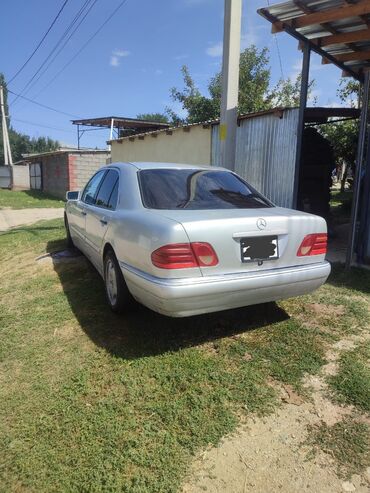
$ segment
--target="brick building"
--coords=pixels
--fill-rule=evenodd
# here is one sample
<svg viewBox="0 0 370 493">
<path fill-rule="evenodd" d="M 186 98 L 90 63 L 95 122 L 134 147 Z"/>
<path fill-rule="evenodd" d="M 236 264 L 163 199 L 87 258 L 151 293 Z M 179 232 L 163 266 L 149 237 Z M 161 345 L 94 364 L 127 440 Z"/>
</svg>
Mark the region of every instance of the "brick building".
<svg viewBox="0 0 370 493">
<path fill-rule="evenodd" d="M 54 196 L 61 198 L 65 198 L 66 191 L 71 190 L 81 190 L 93 173 L 102 166 L 106 165 L 110 158 L 110 152 L 103 150 L 88 150 L 66 149 L 62 149 L 54 151 L 23 156 L 29 164 L 30 172 L 30 188 L 41 190 Z"/>
</svg>

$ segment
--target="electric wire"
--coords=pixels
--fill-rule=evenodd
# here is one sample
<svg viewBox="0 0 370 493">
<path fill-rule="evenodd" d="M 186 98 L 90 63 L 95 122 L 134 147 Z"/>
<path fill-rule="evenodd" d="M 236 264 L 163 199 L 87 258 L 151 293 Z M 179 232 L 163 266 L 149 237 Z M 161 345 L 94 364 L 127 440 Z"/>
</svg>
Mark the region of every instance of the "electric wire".
<svg viewBox="0 0 370 493">
<path fill-rule="evenodd" d="M 33 82 L 30 86 L 25 92 L 24 94 L 27 94 L 47 71 L 64 48 L 83 22 L 94 6 L 98 0 L 94 0 L 88 8 L 88 9 L 82 18 L 63 44 L 55 54 L 51 60 L 49 62 L 45 68 Z M 87 0 L 84 5 L 89 3 L 92 0 Z"/>
<path fill-rule="evenodd" d="M 69 133 L 75 133 L 74 131 L 60 128 L 49 125 L 46 125 L 38 123 L 25 120 L 12 117 L 12 121 L 15 121 L 31 125 L 48 129 L 53 130 Z"/>
<path fill-rule="evenodd" d="M 36 53 L 51 30 L 64 9 L 67 4 L 70 0 L 65 0 L 62 6 L 58 12 L 56 16 L 43 36 L 31 54 L 26 60 L 23 64 L 8 82 L 9 85 L 23 70 Z"/>
<path fill-rule="evenodd" d="M 46 71 L 53 62 L 58 55 L 60 53 L 77 30 L 92 8 L 95 4 L 97 0 L 86 0 L 71 22 L 57 42 L 52 49 L 32 76 L 25 85 L 20 92 L 21 96 L 27 94 L 32 87 Z M 35 81 L 34 80 L 58 48 L 83 13 L 88 7 L 87 11 L 76 27 L 65 41 L 61 48 L 58 51 L 45 69 Z M 13 105 L 18 99 L 17 96 L 9 105 Z M 31 83 L 34 81 L 34 84 Z"/>
<path fill-rule="evenodd" d="M 15 92 L 8 89 L 8 92 L 25 100 L 39 106 L 52 111 L 74 118 L 80 118 L 80 116 L 75 115 L 59 110 L 44 104 L 38 102 L 26 97 L 16 93 Z"/>
<path fill-rule="evenodd" d="M 272 36 L 274 36 L 276 46 L 278 57 L 281 74 L 281 78 L 284 80 L 285 79 L 284 74 L 283 68 L 282 61 L 279 44 L 276 33 Z M 267 4 L 270 8 L 271 5 L 269 0 L 267 0 Z"/>
<path fill-rule="evenodd" d="M 121 2 L 114 10 L 106 19 L 96 31 L 94 32 L 77 52 L 46 85 L 33 97 L 39 96 L 45 89 L 49 87 L 60 74 L 71 64 L 88 45 L 100 32 L 104 27 L 118 11 L 128 0 L 122 0 Z"/>
</svg>

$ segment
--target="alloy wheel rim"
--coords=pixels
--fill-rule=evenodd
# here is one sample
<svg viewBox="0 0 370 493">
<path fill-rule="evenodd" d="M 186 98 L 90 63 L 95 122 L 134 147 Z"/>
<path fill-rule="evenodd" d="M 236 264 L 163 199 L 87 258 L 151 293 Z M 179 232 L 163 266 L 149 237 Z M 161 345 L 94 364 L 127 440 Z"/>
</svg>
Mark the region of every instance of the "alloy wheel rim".
<svg viewBox="0 0 370 493">
<path fill-rule="evenodd" d="M 117 280 L 115 268 L 113 263 L 110 259 L 107 261 L 106 268 L 106 287 L 109 300 L 112 305 L 115 305 L 117 298 Z"/>
</svg>

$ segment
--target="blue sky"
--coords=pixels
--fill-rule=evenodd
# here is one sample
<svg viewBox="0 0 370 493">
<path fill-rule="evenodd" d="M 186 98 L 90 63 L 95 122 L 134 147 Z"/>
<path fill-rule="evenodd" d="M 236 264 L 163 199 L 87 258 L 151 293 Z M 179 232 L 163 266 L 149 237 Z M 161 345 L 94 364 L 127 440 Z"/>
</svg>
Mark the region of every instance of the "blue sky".
<svg viewBox="0 0 370 493">
<path fill-rule="evenodd" d="M 223 0 L 128 0 L 103 29 L 59 76 L 52 80 L 65 64 L 69 61 L 119 4 L 122 0 L 97 0 L 79 28 L 48 69 L 25 95 L 40 102 L 81 118 L 113 115 L 135 117 L 138 113 L 163 112 L 167 105 L 179 110 L 171 101 L 169 91 L 172 86 L 182 87 L 180 68 L 186 63 L 199 88 L 206 93 L 207 82 L 221 67 L 223 24 Z M 14 0 L 2 3 L 2 27 L 0 31 L 0 70 L 9 81 L 31 53 L 62 5 L 62 0 Z M 301 53 L 297 48 L 297 42 L 283 32 L 275 37 L 270 33 L 271 25 L 256 13 L 257 9 L 267 5 L 266 0 L 243 0 L 242 48 L 254 43 L 260 48 L 267 46 L 270 51 L 272 82 L 276 82 L 282 75 L 278 56 L 277 43 L 280 51 L 284 77 L 296 76 L 300 69 Z M 16 129 L 33 136 L 47 135 L 65 144 L 76 145 L 76 131 L 68 116 L 50 111 L 19 99 L 10 108 L 12 124 Z M 39 50 L 26 67 L 9 86 L 10 90 L 19 93 L 52 49 L 85 0 L 70 0 Z M 311 77 L 316 80 L 315 94 L 320 105 L 333 105 L 338 102 L 336 92 L 341 72 L 338 68 L 328 65 L 323 66 L 319 57 L 313 54 L 311 62 Z M 107 130 L 86 133 L 81 142 L 82 146 L 104 147 L 108 136 Z"/>
</svg>

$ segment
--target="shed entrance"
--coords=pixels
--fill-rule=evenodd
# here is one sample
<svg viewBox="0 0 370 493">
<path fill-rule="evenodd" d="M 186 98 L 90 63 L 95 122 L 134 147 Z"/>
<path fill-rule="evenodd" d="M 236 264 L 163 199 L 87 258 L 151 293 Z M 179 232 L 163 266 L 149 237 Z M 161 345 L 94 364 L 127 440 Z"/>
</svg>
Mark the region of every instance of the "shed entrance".
<svg viewBox="0 0 370 493">
<path fill-rule="evenodd" d="M 41 164 L 39 163 L 31 163 L 30 166 L 30 188 L 34 190 L 41 190 L 42 188 L 42 177 Z"/>
</svg>

